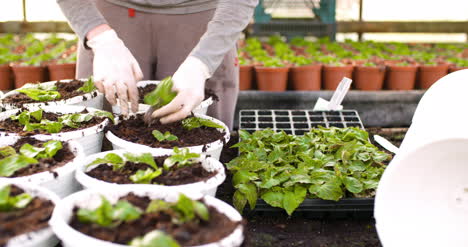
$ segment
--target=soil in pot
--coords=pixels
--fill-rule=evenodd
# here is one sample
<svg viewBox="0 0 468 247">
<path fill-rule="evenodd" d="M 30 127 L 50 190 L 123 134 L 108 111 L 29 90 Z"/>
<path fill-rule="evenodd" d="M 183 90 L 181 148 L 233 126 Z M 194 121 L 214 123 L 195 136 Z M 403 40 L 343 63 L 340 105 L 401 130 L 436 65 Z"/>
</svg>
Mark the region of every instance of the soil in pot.
<svg viewBox="0 0 468 247">
<path fill-rule="evenodd" d="M 191 165 L 179 168 L 177 167 L 173 167 L 169 170 L 163 169 L 163 173 L 150 182 L 153 183 L 170 186 L 194 183 L 207 180 L 216 175 L 218 172 L 210 172 L 204 169 L 201 163 L 198 162 Z M 112 166 L 103 164 L 96 167 L 86 173 L 87 175 L 106 182 L 121 184 L 130 184 L 135 183 L 129 178 L 139 170 L 146 170 L 152 167 L 146 164 L 127 161 L 122 169 L 115 170 Z M 162 168 L 164 161 L 168 156 L 161 157 L 153 157 L 157 165 Z"/>
<path fill-rule="evenodd" d="M 0 90 L 10 90 L 13 88 L 12 73 L 10 66 L 7 64 L 3 64 L 5 65 L 0 65 Z"/>
<path fill-rule="evenodd" d="M 368 91 L 374 91 L 381 90 L 383 87 L 384 78 L 385 74 L 385 67 L 369 66 L 356 66 L 354 72 L 354 87 L 359 90 Z"/>
<path fill-rule="evenodd" d="M 326 90 L 334 90 L 336 89 L 343 78 L 343 77 L 352 78 L 353 72 L 353 65 L 339 66 L 324 65 L 323 68 L 323 88 Z"/>
<path fill-rule="evenodd" d="M 219 140 L 224 140 L 225 133 L 221 132 L 217 129 L 203 126 L 199 128 L 195 128 L 190 131 L 183 126 L 182 121 L 166 124 L 162 124 L 157 120 L 153 121 L 149 126 L 143 121 L 143 114 L 138 114 L 126 120 L 122 120 L 116 125 L 109 127 L 109 130 L 115 135 L 120 138 L 133 143 L 137 143 L 155 148 L 163 148 L 184 147 L 204 145 Z M 152 134 L 153 130 L 157 130 L 162 133 L 168 132 L 173 135 L 175 135 L 178 139 L 174 141 L 165 140 L 160 142 Z"/>
<path fill-rule="evenodd" d="M 414 89 L 417 69 L 417 66 L 413 65 L 404 66 L 394 65 L 389 65 L 387 72 L 386 84 L 386 88 L 390 90 L 410 90 Z"/>
<path fill-rule="evenodd" d="M 57 80 L 70 79 L 75 79 L 76 63 L 68 63 L 66 64 L 49 64 L 48 67 L 49 75 L 49 79 L 53 81 Z"/>
<path fill-rule="evenodd" d="M 435 82 L 444 76 L 447 75 L 448 71 L 448 65 L 446 64 L 443 64 L 439 65 L 420 65 L 419 67 L 418 76 L 417 81 L 418 79 L 418 87 L 422 89 L 427 89 L 431 87 Z"/>
<path fill-rule="evenodd" d="M 32 131 L 28 131 L 24 130 L 24 125 L 17 120 L 13 120 L 10 118 L 0 121 L 0 130 L 5 132 L 14 133 L 25 136 L 37 134 L 52 134 L 47 131 L 43 129 L 36 129 Z M 70 126 L 64 124 L 59 133 L 74 131 L 88 128 L 100 124 L 105 120 L 103 118 L 94 116 L 89 121 L 80 123 L 77 128 L 68 127 Z M 67 114 L 62 114 L 47 112 L 42 112 L 42 120 L 47 120 L 57 122 L 59 117 L 66 115 Z M 32 117 L 30 119 L 30 123 L 41 123 L 33 117 Z M 80 113 L 84 114 L 89 113 L 85 110 Z M 20 113 L 16 114 L 19 115 Z"/>
<path fill-rule="evenodd" d="M 143 213 L 139 218 L 132 221 L 124 222 L 114 227 L 104 227 L 94 223 L 84 223 L 79 220 L 77 216 L 78 208 L 74 208 L 70 226 L 84 234 L 106 241 L 126 245 L 135 238 L 140 237 L 154 230 L 162 230 L 173 238 L 182 246 L 196 246 L 216 242 L 230 235 L 237 227 L 242 222 L 236 222 L 232 221 L 226 216 L 217 211 L 215 208 L 207 205 L 209 216 L 209 221 L 199 219 L 190 221 L 180 224 L 175 224 L 171 221 L 175 214 L 167 210 L 163 210 L 149 213 Z M 150 197 L 140 197 L 131 193 L 126 196 L 119 199 L 126 201 L 145 212 L 151 201 Z"/>
<path fill-rule="evenodd" d="M 0 211 L 0 246 L 4 246 L 10 239 L 19 235 L 40 230 L 48 227 L 48 222 L 52 214 L 55 205 L 50 201 L 36 197 L 24 208 L 20 209 L 15 209 L 11 211 Z M 11 196 L 16 196 L 25 192 L 22 189 L 12 185 L 10 193 Z"/>
<path fill-rule="evenodd" d="M 255 67 L 256 74 L 257 78 L 258 89 L 262 91 L 281 92 L 286 90 L 287 84 L 288 75 L 289 67 L 278 67 L 280 68 L 272 67 Z"/>
<path fill-rule="evenodd" d="M 140 96 L 139 103 L 141 104 L 145 104 L 144 101 L 144 96 L 149 93 L 153 91 L 158 86 L 155 84 L 148 84 L 147 86 L 141 87 L 138 88 L 139 92 L 139 98 Z M 213 90 L 206 88 L 205 89 L 205 99 L 203 100 L 206 100 L 211 97 L 213 101 L 219 101 L 219 99 L 217 95 L 215 94 Z"/>
<path fill-rule="evenodd" d="M 60 94 L 60 100 L 66 100 L 78 96 L 86 94 L 85 92 L 78 91 L 79 88 L 83 87 L 85 81 L 76 80 L 68 82 L 64 82 L 58 81 L 56 82 L 57 90 Z M 33 99 L 26 95 L 27 94 L 20 93 L 14 94 L 7 97 L 2 100 L 2 103 L 11 104 L 19 107 L 24 104 L 31 103 L 37 103 L 42 102 Z M 92 97 L 97 97 L 97 91 L 92 92 Z M 86 101 L 86 98 L 82 99 Z"/>
<path fill-rule="evenodd" d="M 29 165 L 16 171 L 12 175 L 8 177 L 12 178 L 17 177 L 27 176 L 42 172 L 48 171 L 54 173 L 56 177 L 56 175 L 53 170 L 57 168 L 61 167 L 68 163 L 72 161 L 75 157 L 73 153 L 70 149 L 68 143 L 62 141 L 62 148 L 51 158 L 41 158 L 37 159 L 39 163 Z M 25 144 L 29 144 L 40 149 L 42 146 L 47 141 L 40 141 L 36 139 L 28 137 L 20 138 L 14 145 L 10 146 L 13 147 L 18 154 L 21 147 Z"/>
<path fill-rule="evenodd" d="M 292 67 L 290 71 L 291 82 L 294 90 L 305 91 L 320 90 L 321 86 L 321 71 L 322 65 L 318 64 L 319 65 L 309 65 L 296 67 Z"/>
<path fill-rule="evenodd" d="M 27 66 L 13 65 L 12 68 L 15 78 L 15 88 L 19 88 L 23 86 L 24 84 L 29 83 L 35 83 L 42 82 L 46 81 L 45 67 L 41 66 Z"/>
<path fill-rule="evenodd" d="M 240 65 L 239 84 L 239 89 L 242 90 L 248 90 L 252 88 L 253 70 L 253 65 Z"/>
</svg>

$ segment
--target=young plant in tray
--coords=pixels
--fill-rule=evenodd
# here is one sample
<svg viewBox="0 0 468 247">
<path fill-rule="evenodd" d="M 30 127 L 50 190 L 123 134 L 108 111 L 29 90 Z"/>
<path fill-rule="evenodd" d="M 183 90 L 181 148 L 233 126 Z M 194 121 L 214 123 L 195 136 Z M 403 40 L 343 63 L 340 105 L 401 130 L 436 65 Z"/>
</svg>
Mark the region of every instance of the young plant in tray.
<svg viewBox="0 0 468 247">
<path fill-rule="evenodd" d="M 62 142 L 56 140 L 53 140 L 43 143 L 41 147 L 35 147 L 30 144 L 26 143 L 20 147 L 19 154 L 12 146 L 7 146 L 0 148 L 0 177 L 8 177 L 12 176 L 15 172 L 30 165 L 39 163 L 39 160 L 45 158 L 51 158 L 55 156 L 59 150 L 63 149 Z"/>
<path fill-rule="evenodd" d="M 30 194 L 24 193 L 14 196 L 11 195 L 11 187 L 12 186 L 8 185 L 1 188 L 0 189 L 0 212 L 7 212 L 19 209 L 23 209 L 24 208 L 31 202 L 33 198 Z"/>
<path fill-rule="evenodd" d="M 384 162 L 389 160 L 390 156 L 383 152 L 369 142 L 367 131 L 356 128 L 316 128 L 301 136 L 288 135 L 284 132 L 275 132 L 271 130 L 258 131 L 252 134 L 243 131 L 239 132 L 241 141 L 232 147 L 238 147 L 241 155 L 228 163 L 227 168 L 233 172 L 233 185 L 236 189 L 233 199 L 234 205 L 241 212 L 248 203 L 253 210 L 259 197 L 271 206 L 285 209 L 288 214 L 292 214 L 297 207 L 307 198 L 317 198 L 337 201 L 344 197 L 369 197 L 373 195 L 385 167 Z"/>
</svg>

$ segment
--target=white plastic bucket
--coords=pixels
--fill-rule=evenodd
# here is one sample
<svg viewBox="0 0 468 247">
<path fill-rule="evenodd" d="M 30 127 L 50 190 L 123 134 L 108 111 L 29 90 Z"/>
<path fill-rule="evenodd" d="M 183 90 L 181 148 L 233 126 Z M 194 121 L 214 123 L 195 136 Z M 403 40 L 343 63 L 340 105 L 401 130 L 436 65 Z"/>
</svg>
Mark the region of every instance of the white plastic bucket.
<svg viewBox="0 0 468 247">
<path fill-rule="evenodd" d="M 99 206 L 101 202 L 102 195 L 112 203 L 116 202 L 118 198 L 126 195 L 131 192 L 139 196 L 147 196 L 153 199 L 163 199 L 170 202 L 178 200 L 179 192 L 164 188 L 155 190 L 153 186 L 137 185 L 123 185 L 116 188 L 102 188 L 98 190 L 87 190 L 81 191 L 67 197 L 58 203 L 54 211 L 50 224 L 53 230 L 65 247 L 80 247 L 84 246 L 103 247 L 120 247 L 127 246 L 96 239 L 86 235 L 72 228 L 68 223 L 71 219 L 72 215 L 72 211 L 75 206 L 83 208 L 93 209 Z M 189 191 L 183 193 L 192 199 L 197 200 L 203 197 L 207 205 L 213 206 L 220 212 L 224 214 L 233 221 L 241 221 L 242 217 L 236 210 L 226 203 L 220 200 L 210 196 L 202 196 L 201 194 Z M 241 245 L 244 239 L 243 232 L 243 226 L 239 225 L 230 235 L 215 243 L 197 246 L 198 247 L 236 247 Z"/>
<path fill-rule="evenodd" d="M 61 100 L 44 102 L 30 103 L 24 104 L 21 106 L 26 107 L 33 106 L 38 107 L 51 106 L 68 105 L 72 105 L 90 107 L 98 109 L 103 109 L 104 95 L 97 90 L 95 91 L 71 98 L 65 100 Z M 0 101 L 0 108 L 7 110 L 19 108 L 17 106 L 10 104 L 6 103 L 2 103 L 2 100 L 10 96 L 15 94 L 19 94 L 19 92 L 13 90 L 1 96 Z M 43 85 L 52 85 L 56 83 L 56 81 L 51 81 L 47 82 L 40 83 Z M 68 79 L 66 80 L 60 80 L 60 82 L 69 82 L 73 80 Z M 38 85 L 36 84 L 27 84 L 21 88 L 25 88 L 29 85 Z M 88 79 L 79 79 L 83 81 Z"/>
<path fill-rule="evenodd" d="M 209 98 L 203 101 L 194 109 L 193 108 L 193 113 L 199 114 L 203 114 L 203 115 L 207 114 L 208 107 L 212 104 L 213 104 L 213 100 L 210 96 Z M 160 81 L 156 81 L 144 80 L 146 81 L 141 81 L 137 83 L 138 87 L 142 88 L 148 85 L 156 84 L 156 85 L 160 83 Z M 138 111 L 139 112 L 146 112 L 150 107 L 150 105 L 144 104 L 139 104 Z M 117 104 L 112 106 L 112 109 L 113 113 L 118 114 L 122 113 L 121 112 L 120 108 L 120 104 L 118 101 Z"/>
<path fill-rule="evenodd" d="M 217 159 L 202 157 L 196 160 L 197 162 L 201 162 L 204 169 L 210 172 L 217 172 L 217 174 L 205 181 L 181 185 L 170 186 L 160 185 L 152 185 L 156 191 L 157 190 L 162 187 L 164 187 L 182 192 L 192 190 L 206 195 L 215 196 L 218 186 L 223 183 L 226 177 L 224 167 Z M 88 156 L 77 164 L 76 179 L 85 189 L 97 189 L 99 188 L 121 186 L 120 184 L 111 183 L 97 179 L 87 175 L 86 173 L 98 166 L 107 164 L 99 164 L 88 167 L 86 166 L 98 158 L 102 158 L 109 153 L 114 153 L 123 156 L 124 153 L 129 153 L 140 154 L 145 152 L 137 152 L 129 150 L 116 150 L 112 151 L 104 152 Z M 158 152 L 153 151 L 152 153 L 154 157 L 161 156 L 170 155 L 173 153 L 165 151 L 163 152 L 158 151 Z"/>
<path fill-rule="evenodd" d="M 56 133 L 54 134 L 39 134 L 31 136 L 40 140 L 48 140 L 53 139 L 57 140 L 66 141 L 73 140 L 77 142 L 83 147 L 83 151 L 85 155 L 87 155 L 100 152 L 101 151 L 103 135 L 104 135 L 103 130 L 109 123 L 109 119 L 104 119 L 100 124 L 84 129 L 73 131 Z M 79 106 L 75 106 L 61 105 L 59 106 L 47 106 L 39 107 L 46 112 L 59 113 L 63 114 L 76 113 L 82 112 L 85 108 L 90 112 L 96 111 L 97 109 L 87 107 Z M 0 122 L 18 113 L 21 109 L 13 109 L 0 113 Z M 18 136 L 18 134 L 9 132 L 3 132 L 0 132 L 0 136 Z M 36 106 L 32 106 L 26 108 L 30 111 L 34 111 L 40 109 Z"/>
<path fill-rule="evenodd" d="M 53 170 L 54 173 L 48 171 L 22 177 L 8 178 L 0 177 L 0 181 L 4 180 L 8 182 L 15 182 L 24 183 L 26 182 L 39 185 L 54 192 L 60 197 L 64 197 L 77 191 L 80 190 L 80 186 L 75 179 L 74 172 L 79 162 L 84 159 L 83 149 L 81 145 L 75 141 L 68 141 L 69 147 L 72 152 L 75 156 L 73 160 L 66 164 Z M 11 145 L 15 144 L 20 137 L 15 136 L 0 137 L 0 147 Z"/>
<path fill-rule="evenodd" d="M 52 231 L 50 227 L 45 228 L 37 231 L 19 235 L 11 239 L 7 242 L 6 247 L 48 247 L 55 246 L 58 242 L 57 238 Z M 60 199 L 52 192 L 42 187 L 36 185 L 20 182 L 0 181 L 0 188 L 9 185 L 14 185 L 22 189 L 27 193 L 33 195 L 31 196 L 47 199 L 52 201 L 56 206 Z"/>
<path fill-rule="evenodd" d="M 218 129 L 225 132 L 224 139 L 224 143 L 223 140 L 218 140 L 214 142 L 204 145 L 195 146 L 187 147 L 182 148 L 188 148 L 190 152 L 194 153 L 203 154 L 214 158 L 219 161 L 223 146 L 223 145 L 229 141 L 230 137 L 230 133 L 228 127 L 224 123 L 219 120 L 210 117 L 205 115 L 195 114 L 195 116 L 201 118 L 208 119 L 224 127 L 224 130 Z M 106 131 L 106 137 L 112 144 L 114 150 L 119 149 L 144 150 L 144 151 L 151 150 L 171 150 L 173 149 L 157 148 L 153 148 L 140 144 L 130 142 L 123 139 L 115 135 L 110 131 Z"/>
</svg>

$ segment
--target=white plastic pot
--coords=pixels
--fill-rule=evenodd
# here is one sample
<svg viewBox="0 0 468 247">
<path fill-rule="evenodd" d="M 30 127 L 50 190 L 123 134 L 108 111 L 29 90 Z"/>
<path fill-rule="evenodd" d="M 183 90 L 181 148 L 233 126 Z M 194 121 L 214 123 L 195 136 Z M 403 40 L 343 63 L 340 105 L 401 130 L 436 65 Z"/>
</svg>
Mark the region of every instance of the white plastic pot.
<svg viewBox="0 0 468 247">
<path fill-rule="evenodd" d="M 50 227 L 45 228 L 37 231 L 19 235 L 11 239 L 7 242 L 6 247 L 48 247 L 55 246 L 58 242 L 57 238 L 52 231 Z M 22 189 L 27 193 L 35 197 L 46 199 L 52 201 L 56 206 L 60 199 L 52 192 L 42 187 L 36 185 L 20 182 L 0 181 L 0 188 L 9 185 L 14 185 Z"/>
<path fill-rule="evenodd" d="M 409 152 L 399 154 L 394 158 L 385 171 L 379 183 L 375 199 L 375 207 L 374 214 L 378 235 L 384 247 L 414 246 L 437 247 L 442 246 L 463 247 L 468 245 L 468 235 L 466 231 L 468 225 L 468 138 L 449 138 L 428 143 Z"/>
<path fill-rule="evenodd" d="M 209 98 L 201 102 L 193 111 L 193 113 L 199 114 L 203 114 L 203 115 L 207 114 L 208 107 L 212 104 L 213 104 L 213 100 L 210 96 Z M 142 88 L 148 85 L 156 84 L 156 85 L 160 83 L 160 81 L 153 81 L 147 80 L 145 81 L 141 81 L 137 83 L 138 87 Z M 146 112 L 150 107 L 150 105 L 144 104 L 139 104 L 138 111 L 139 112 Z M 112 112 L 116 114 L 120 114 L 121 112 L 120 107 L 120 103 L 118 102 L 117 104 L 112 106 Z"/>
<path fill-rule="evenodd" d="M 199 192 L 205 195 L 215 196 L 218 186 L 223 183 L 226 177 L 224 167 L 217 159 L 202 157 L 197 160 L 201 162 L 204 169 L 210 172 L 217 172 L 217 174 L 205 181 L 181 185 L 170 186 L 158 185 L 152 185 L 156 191 L 161 187 L 165 187 L 174 190 L 183 192 L 188 190 Z M 78 163 L 78 166 L 76 172 L 76 180 L 86 189 L 97 189 L 99 188 L 121 186 L 120 184 L 111 183 L 94 178 L 85 173 L 101 165 L 107 165 L 105 164 L 99 164 L 88 167 L 87 165 L 91 163 L 98 158 L 102 158 L 109 153 L 114 153 L 123 156 L 123 154 L 128 152 L 136 154 L 144 152 L 137 152 L 129 150 L 116 150 L 112 151 L 104 152 L 89 156 Z M 172 152 L 153 152 L 152 153 L 154 157 L 160 156 L 171 155 Z"/>
<path fill-rule="evenodd" d="M 30 183 L 39 185 L 54 192 L 60 197 L 64 197 L 75 192 L 80 190 L 80 186 L 75 179 L 74 174 L 76 168 L 79 162 L 84 159 L 83 149 L 81 145 L 75 141 L 68 141 L 69 147 L 72 152 L 75 156 L 73 160 L 66 164 L 52 171 L 55 173 L 47 171 L 27 176 L 11 178 L 0 177 L 0 181 L 4 180 L 8 182 Z M 8 136 L 0 138 L 0 147 L 2 147 L 15 144 L 21 137 L 16 136 Z"/>
<path fill-rule="evenodd" d="M 103 247 L 121 247 L 126 246 L 105 241 L 93 238 L 82 233 L 72 228 L 68 223 L 71 219 L 72 215 L 72 211 L 75 206 L 82 208 L 92 209 L 98 207 L 101 202 L 102 195 L 112 203 L 116 202 L 118 198 L 126 195 L 131 192 L 139 196 L 147 196 L 152 199 L 162 199 L 172 203 L 178 200 L 179 192 L 164 188 L 155 190 L 153 186 L 137 185 L 123 185 L 116 188 L 102 188 L 98 190 L 87 190 L 81 191 L 67 197 L 58 203 L 55 209 L 50 223 L 53 230 L 58 237 L 62 240 L 62 244 L 66 247 L 80 247 L 84 246 Z M 242 217 L 236 210 L 226 203 L 220 200 L 210 196 L 203 196 L 197 192 L 187 191 L 183 193 L 192 199 L 197 200 L 203 197 L 207 205 L 213 206 L 220 212 L 224 214 L 233 221 L 241 221 Z M 243 226 L 239 225 L 230 235 L 215 243 L 197 246 L 198 247 L 236 247 L 241 245 L 244 239 L 243 232 Z"/>
<path fill-rule="evenodd" d="M 66 132 L 62 132 L 53 134 L 39 134 L 31 136 L 40 140 L 48 140 L 52 139 L 64 141 L 68 141 L 73 140 L 79 143 L 83 147 L 83 151 L 85 155 L 87 155 L 100 152 L 102 147 L 103 131 L 105 127 L 109 124 L 109 119 L 104 119 L 100 124 L 84 129 Z M 46 112 L 59 113 L 63 114 L 76 113 L 82 112 L 85 108 L 90 112 L 96 111 L 97 109 L 80 106 L 75 106 L 62 105 L 58 106 L 47 106 L 39 107 Z M 0 122 L 21 111 L 19 109 L 13 109 L 0 113 Z M 1 131 L 0 136 L 19 136 L 15 133 Z M 31 106 L 26 108 L 30 111 L 34 111 L 40 109 L 36 106 Z"/>
<path fill-rule="evenodd" d="M 103 109 L 104 95 L 96 90 L 95 91 L 71 98 L 64 100 L 51 101 L 45 102 L 29 103 L 21 105 L 24 107 L 32 106 L 39 107 L 49 106 L 72 105 L 90 107 L 98 109 Z M 15 109 L 19 107 L 14 105 L 1 102 L 5 98 L 15 94 L 19 94 L 19 92 L 13 90 L 5 94 L 0 97 L 0 108 L 7 110 Z M 52 85 L 56 83 L 56 81 L 45 82 L 40 84 L 47 85 Z M 25 88 L 35 84 L 26 84 L 21 88 Z M 73 80 L 60 80 L 60 82 L 69 82 Z M 88 80 L 86 79 L 79 79 L 82 80 Z"/>
<path fill-rule="evenodd" d="M 214 142 L 204 145 L 195 146 L 187 147 L 182 148 L 188 148 L 190 152 L 194 153 L 203 154 L 207 156 L 214 158 L 219 161 L 223 146 L 223 145 L 229 141 L 230 137 L 230 133 L 228 127 L 224 123 L 219 120 L 210 117 L 205 115 L 195 114 L 195 116 L 201 118 L 208 119 L 224 127 L 224 129 L 219 129 L 220 132 L 224 130 L 224 140 L 218 140 Z M 119 149 L 143 150 L 145 151 L 149 150 L 153 150 L 157 152 L 159 150 L 171 150 L 173 149 L 158 148 L 154 148 L 140 144 L 130 142 L 123 139 L 115 135 L 110 131 L 106 132 L 106 137 L 112 144 L 114 150 Z"/>
</svg>

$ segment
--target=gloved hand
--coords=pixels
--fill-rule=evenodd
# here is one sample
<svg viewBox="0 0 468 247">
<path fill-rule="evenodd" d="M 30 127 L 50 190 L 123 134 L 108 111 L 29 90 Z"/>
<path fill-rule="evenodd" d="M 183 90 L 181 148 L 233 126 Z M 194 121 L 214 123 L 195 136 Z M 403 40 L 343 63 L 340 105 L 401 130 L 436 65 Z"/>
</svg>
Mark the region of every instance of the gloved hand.
<svg viewBox="0 0 468 247">
<path fill-rule="evenodd" d="M 173 81 L 173 91 L 177 92 L 177 96 L 168 104 L 153 112 L 152 117 L 155 118 L 161 118 L 160 122 L 164 124 L 177 121 L 183 119 L 189 115 L 193 109 L 199 105 L 204 99 L 205 82 L 210 76 L 208 67 L 199 59 L 190 55 L 179 67 L 172 77 Z"/>
<path fill-rule="evenodd" d="M 94 51 L 93 71 L 95 84 L 99 91 L 105 94 L 106 99 L 113 105 L 117 104 L 116 95 L 120 102 L 121 112 L 126 116 L 129 111 L 129 100 L 131 103 L 131 110 L 135 113 L 138 109 L 138 91 L 136 83 L 143 78 L 143 74 L 136 60 L 120 38 L 119 38 L 114 30 L 107 30 L 97 35 L 86 43 Z"/>
</svg>

